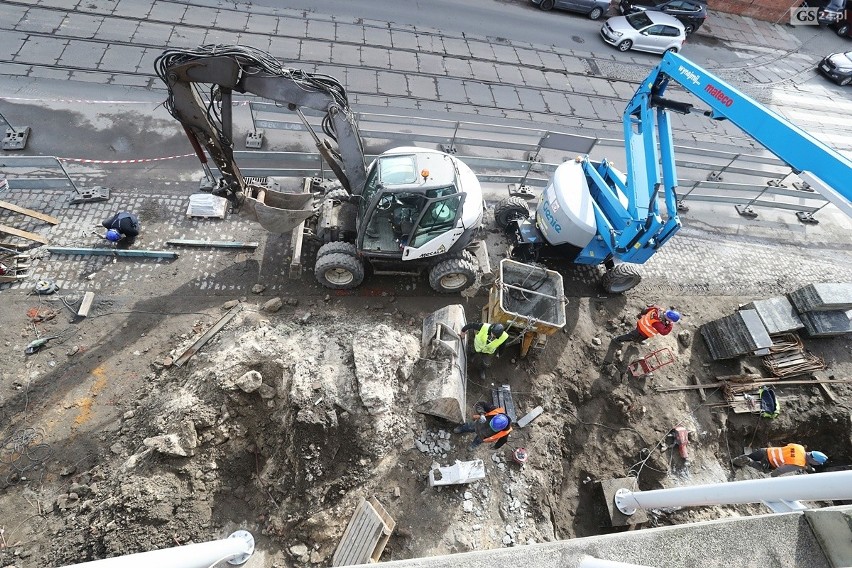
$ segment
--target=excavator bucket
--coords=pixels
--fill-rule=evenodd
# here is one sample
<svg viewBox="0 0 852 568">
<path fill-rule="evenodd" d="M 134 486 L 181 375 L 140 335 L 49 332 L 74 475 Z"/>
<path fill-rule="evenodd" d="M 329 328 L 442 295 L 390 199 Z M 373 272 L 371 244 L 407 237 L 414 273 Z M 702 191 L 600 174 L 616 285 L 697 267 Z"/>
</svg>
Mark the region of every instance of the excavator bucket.
<svg viewBox="0 0 852 568">
<path fill-rule="evenodd" d="M 424 319 L 422 331 L 421 348 L 421 356 L 411 374 L 416 382 L 414 396 L 415 411 L 440 417 L 454 423 L 464 423 L 465 419 L 466 384 L 467 380 L 465 343 L 462 338 L 461 329 L 466 323 L 463 305 L 455 304 L 437 310 Z"/>
<path fill-rule="evenodd" d="M 301 223 L 315 214 L 313 194 L 305 192 L 296 193 L 279 191 L 266 186 L 250 185 L 247 189 L 246 198 L 243 204 L 241 212 L 245 215 L 259 222 L 264 229 L 272 233 L 290 233 Z"/>
</svg>

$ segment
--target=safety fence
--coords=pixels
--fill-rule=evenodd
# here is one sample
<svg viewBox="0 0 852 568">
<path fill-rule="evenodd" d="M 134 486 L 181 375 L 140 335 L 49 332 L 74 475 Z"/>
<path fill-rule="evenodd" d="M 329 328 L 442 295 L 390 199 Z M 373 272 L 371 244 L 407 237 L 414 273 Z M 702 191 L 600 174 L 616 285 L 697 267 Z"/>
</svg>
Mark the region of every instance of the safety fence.
<svg viewBox="0 0 852 568">
<path fill-rule="evenodd" d="M 520 187 L 543 188 L 560 163 L 579 154 L 588 154 L 595 160 L 606 158 L 616 164 L 624 161 L 624 144 L 622 140 L 584 136 L 547 130 L 482 123 L 367 113 L 358 113 L 357 120 L 367 148 L 377 148 L 367 159 L 392 146 L 433 144 L 444 151 L 458 155 L 474 170 L 483 184 L 515 184 Z M 677 145 L 675 151 L 679 177 L 678 206 L 681 211 L 687 210 L 690 202 L 733 204 L 742 216 L 756 217 L 755 207 L 794 211 L 802 222 L 814 221 L 813 216 L 830 202 L 798 180 L 793 170 L 782 161 L 767 153 L 734 153 L 705 148 Z M 9 189 L 71 189 L 80 191 L 63 163 L 66 159 L 47 156 L 7 156 L 0 158 L 0 180 L 4 179 Z M 332 173 L 317 152 L 274 152 L 258 150 L 235 151 L 235 158 L 244 175 L 259 177 L 331 177 Z M 260 129 L 285 130 L 306 135 L 297 146 L 311 146 L 305 127 L 293 113 L 274 104 L 250 102 L 253 136 Z M 110 164 L 127 164 L 155 160 L 187 157 L 183 155 L 145 160 L 116 160 L 102 162 Z M 312 127 L 320 129 L 321 115 L 306 111 L 306 117 Z M 95 160 L 73 160 L 80 162 L 101 163 Z"/>
<path fill-rule="evenodd" d="M 548 130 L 473 122 L 370 113 L 356 113 L 361 135 L 368 147 L 433 144 L 442 150 L 459 156 L 472 168 L 482 183 L 502 183 L 543 188 L 558 164 L 577 155 L 588 154 L 595 160 L 605 158 L 617 164 L 624 161 L 624 141 L 616 139 L 585 136 Z M 681 211 L 688 211 L 688 202 L 726 203 L 734 205 L 742 216 L 757 217 L 754 208 L 767 208 L 793 211 L 801 221 L 813 221 L 813 216 L 830 202 L 797 178 L 794 169 L 769 153 L 735 153 L 705 148 L 675 145 L 675 156 L 679 175 L 678 206 Z M 324 175 L 324 167 L 318 154 L 239 151 L 237 158 L 245 175 L 283 176 Z M 285 108 L 269 103 L 250 102 L 253 130 L 263 129 L 305 132 L 305 128 L 296 115 Z M 309 124 L 318 130 L 321 120 L 320 113 L 306 113 Z"/>
</svg>

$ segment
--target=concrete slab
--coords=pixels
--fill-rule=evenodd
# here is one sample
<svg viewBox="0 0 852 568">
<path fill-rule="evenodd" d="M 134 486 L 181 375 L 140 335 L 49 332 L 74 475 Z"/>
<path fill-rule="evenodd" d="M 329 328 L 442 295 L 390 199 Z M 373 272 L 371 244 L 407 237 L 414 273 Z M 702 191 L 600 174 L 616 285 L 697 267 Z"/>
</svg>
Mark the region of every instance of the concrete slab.
<svg viewBox="0 0 852 568">
<path fill-rule="evenodd" d="M 644 510 L 638 510 L 631 516 L 624 515 L 615 505 L 615 494 L 620 489 L 624 489 L 635 490 L 636 478 L 628 477 L 630 478 L 623 478 L 604 480 L 598 482 L 599 494 L 602 499 L 607 511 L 612 526 L 617 527 L 642 524 L 648 521 L 648 517 Z"/>
<path fill-rule="evenodd" d="M 0 19 L 5 22 L 17 22 L 14 26 L 14 30 L 21 31 L 47 33 L 52 33 L 60 24 L 64 18 L 64 14 L 60 12 L 33 7 L 23 12 L 16 6 L 4 6 L 2 11 L 0 11 Z M 4 36 L 14 32 L 5 31 L 2 35 Z"/>
<path fill-rule="evenodd" d="M 437 75 L 443 75 L 445 74 L 443 62 L 444 58 L 435 54 L 417 53 L 418 67 L 419 72 L 422 73 Z"/>
<path fill-rule="evenodd" d="M 458 484 L 467 484 L 485 478 L 485 469 L 484 462 L 480 459 L 469 461 L 457 461 L 452 466 L 440 467 L 433 467 L 429 473 L 429 483 L 431 487 Z"/>
</svg>

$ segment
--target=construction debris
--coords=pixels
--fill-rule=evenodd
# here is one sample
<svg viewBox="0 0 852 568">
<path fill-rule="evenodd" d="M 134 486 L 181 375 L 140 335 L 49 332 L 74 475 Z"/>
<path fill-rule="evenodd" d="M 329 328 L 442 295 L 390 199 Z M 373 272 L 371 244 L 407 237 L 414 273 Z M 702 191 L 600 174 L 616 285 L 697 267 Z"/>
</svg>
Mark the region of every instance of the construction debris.
<svg viewBox="0 0 852 568">
<path fill-rule="evenodd" d="M 483 461 L 480 458 L 472 461 L 457 461 L 451 466 L 442 467 L 435 463 L 429 473 L 429 483 L 431 487 L 456 484 L 467 484 L 485 478 L 485 469 Z"/>
<path fill-rule="evenodd" d="M 208 331 L 188 348 L 184 352 L 174 363 L 175 366 L 180 367 L 184 364 L 219 331 L 241 310 L 241 305 L 237 305 L 220 318 Z"/>
<path fill-rule="evenodd" d="M 344 566 L 359 565 L 378 562 L 385 547 L 395 527 L 395 522 L 375 497 L 371 496 L 369 500 L 362 500 L 345 530 L 332 559 L 332 566 Z"/>
</svg>

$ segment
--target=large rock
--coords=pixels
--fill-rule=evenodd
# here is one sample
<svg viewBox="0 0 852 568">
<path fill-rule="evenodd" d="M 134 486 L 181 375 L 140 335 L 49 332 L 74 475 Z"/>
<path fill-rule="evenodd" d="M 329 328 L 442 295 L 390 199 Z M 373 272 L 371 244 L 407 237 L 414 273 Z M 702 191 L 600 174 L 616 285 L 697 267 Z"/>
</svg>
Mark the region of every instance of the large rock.
<svg viewBox="0 0 852 568">
<path fill-rule="evenodd" d="M 259 389 L 263 383 L 262 375 L 257 370 L 250 370 L 235 380 L 235 386 L 244 392 L 251 393 Z"/>
<path fill-rule="evenodd" d="M 362 404 L 373 415 L 386 413 L 392 409 L 397 382 L 400 377 L 407 378 L 420 354 L 420 348 L 418 340 L 410 334 L 403 334 L 385 325 L 381 324 L 355 337 L 353 341 L 353 354 L 355 369 L 355 375 Z"/>
<path fill-rule="evenodd" d="M 197 434 L 193 422 L 186 420 L 180 424 L 178 432 L 147 438 L 143 440 L 143 445 L 161 454 L 174 457 L 187 457 L 194 454 L 194 450 L 198 444 Z"/>
<path fill-rule="evenodd" d="M 277 297 L 270 300 L 263 304 L 262 309 L 267 312 L 272 313 L 278 312 L 283 305 L 283 301 Z"/>
</svg>

